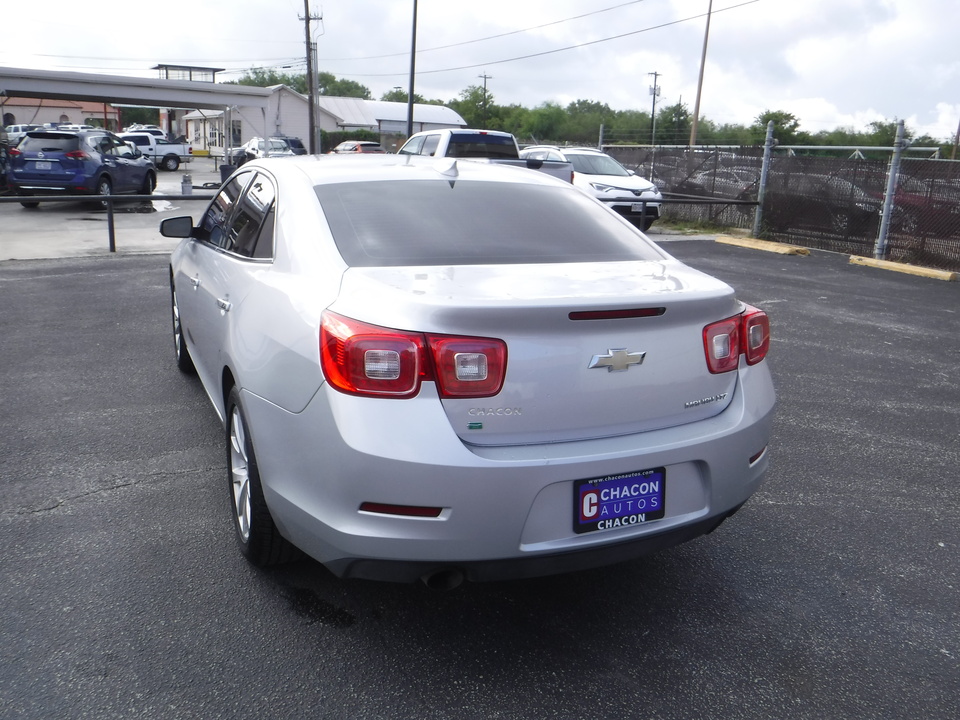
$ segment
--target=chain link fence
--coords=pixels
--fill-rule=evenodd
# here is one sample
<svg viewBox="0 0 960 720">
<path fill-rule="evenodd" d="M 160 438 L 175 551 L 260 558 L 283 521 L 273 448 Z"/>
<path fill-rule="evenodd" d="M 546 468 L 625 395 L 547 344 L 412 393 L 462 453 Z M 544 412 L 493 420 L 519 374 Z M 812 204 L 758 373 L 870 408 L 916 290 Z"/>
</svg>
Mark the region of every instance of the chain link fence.
<svg viewBox="0 0 960 720">
<path fill-rule="evenodd" d="M 877 159 L 793 156 L 779 150 L 771 157 L 763 200 L 760 235 L 765 239 L 855 255 L 872 256 L 877 242 L 890 166 L 889 159 Z M 656 183 L 666 197 L 691 201 L 665 205 L 662 217 L 752 230 L 757 207 L 747 205 L 708 205 L 695 202 L 702 197 L 757 201 L 763 160 L 763 147 L 705 149 L 609 146 L 604 149 L 626 166 Z M 886 240 L 887 259 L 953 271 L 960 270 L 960 162 L 929 159 L 902 158 Z"/>
</svg>

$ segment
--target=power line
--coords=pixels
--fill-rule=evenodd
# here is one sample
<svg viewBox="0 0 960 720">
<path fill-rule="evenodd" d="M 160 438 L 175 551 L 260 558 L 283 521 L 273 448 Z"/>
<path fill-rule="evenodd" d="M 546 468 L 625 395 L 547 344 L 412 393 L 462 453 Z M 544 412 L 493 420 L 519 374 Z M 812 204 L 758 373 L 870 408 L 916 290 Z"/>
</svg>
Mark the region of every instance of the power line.
<svg viewBox="0 0 960 720">
<path fill-rule="evenodd" d="M 432 70 L 420 70 L 417 74 L 425 75 L 479 68 L 491 65 L 502 64 L 544 56 L 612 41 L 672 26 L 706 17 L 708 13 L 701 14 L 600 39 L 549 50 L 505 59 L 482 62 L 462 66 Z M 345 77 L 395 77 L 400 73 L 341 73 Z M 745 0 L 747 1 L 719 10 L 714 10 L 713 14 L 746 6 L 761 1 L 759 0 Z"/>
<path fill-rule="evenodd" d="M 644 2 L 647 0 L 632 0 L 614 6 L 554 21 L 531 27 L 476 39 L 418 50 L 418 54 L 468 45 L 537 30 L 563 23 L 607 12 L 640 2 Z M 407 52 L 351 58 L 321 58 L 326 62 L 355 61 L 377 59 L 382 59 L 407 55 Z"/>
</svg>

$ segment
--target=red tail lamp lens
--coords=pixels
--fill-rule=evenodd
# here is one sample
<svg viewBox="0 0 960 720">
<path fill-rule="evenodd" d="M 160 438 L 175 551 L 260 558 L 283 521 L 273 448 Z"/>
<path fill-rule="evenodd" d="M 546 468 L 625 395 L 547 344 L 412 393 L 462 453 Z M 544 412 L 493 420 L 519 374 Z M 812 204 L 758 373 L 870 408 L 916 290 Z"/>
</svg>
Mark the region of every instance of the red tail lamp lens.
<svg viewBox="0 0 960 720">
<path fill-rule="evenodd" d="M 375 397 L 410 398 L 417 394 L 423 381 L 436 380 L 440 396 L 448 398 L 470 398 L 487 397 L 497 394 L 503 385 L 506 367 L 506 346 L 503 341 L 494 339 L 417 333 L 381 327 L 365 323 L 330 312 L 324 312 L 321 325 L 320 342 L 321 367 L 328 381 L 335 389 L 348 394 Z"/>
<path fill-rule="evenodd" d="M 769 351 L 770 341 L 770 330 L 769 319 L 765 312 L 751 306 L 745 306 L 745 310 L 739 315 L 713 323 L 705 327 L 703 331 L 704 350 L 708 367 L 711 373 L 722 373 L 734 370 L 738 367 L 741 354 L 745 357 L 747 364 L 753 365 L 763 360 Z"/>
</svg>

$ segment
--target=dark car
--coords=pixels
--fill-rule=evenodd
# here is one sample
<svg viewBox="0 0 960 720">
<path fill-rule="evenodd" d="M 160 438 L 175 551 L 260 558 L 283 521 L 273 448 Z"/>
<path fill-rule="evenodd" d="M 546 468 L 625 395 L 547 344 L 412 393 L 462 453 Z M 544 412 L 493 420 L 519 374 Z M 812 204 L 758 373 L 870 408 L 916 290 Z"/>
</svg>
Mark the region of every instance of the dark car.
<svg viewBox="0 0 960 720">
<path fill-rule="evenodd" d="M 151 194 L 156 186 L 156 170 L 151 161 L 111 132 L 103 130 L 81 130 L 77 131 L 29 131 L 17 147 L 10 150 L 9 185 L 15 194 L 25 197 L 36 195 L 75 194 L 108 195 L 122 193 Z M 23 207 L 35 207 L 40 203 L 30 200 L 20 200 Z"/>
<path fill-rule="evenodd" d="M 308 154 L 308 150 L 304 145 L 302 140 L 299 137 L 277 136 L 286 141 L 286 142 L 295 155 L 304 155 Z"/>
</svg>

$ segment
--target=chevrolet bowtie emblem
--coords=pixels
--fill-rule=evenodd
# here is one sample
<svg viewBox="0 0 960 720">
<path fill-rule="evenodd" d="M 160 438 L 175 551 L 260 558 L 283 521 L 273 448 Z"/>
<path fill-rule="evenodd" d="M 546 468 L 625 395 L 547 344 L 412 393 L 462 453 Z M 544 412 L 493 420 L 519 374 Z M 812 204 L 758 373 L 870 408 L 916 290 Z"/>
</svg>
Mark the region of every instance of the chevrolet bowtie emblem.
<svg viewBox="0 0 960 720">
<path fill-rule="evenodd" d="M 609 372 L 617 372 L 626 371 L 630 365 L 637 365 L 642 364 L 646 354 L 645 352 L 629 352 L 624 348 L 609 349 L 607 354 L 593 356 L 588 368 L 606 367 Z"/>
</svg>

